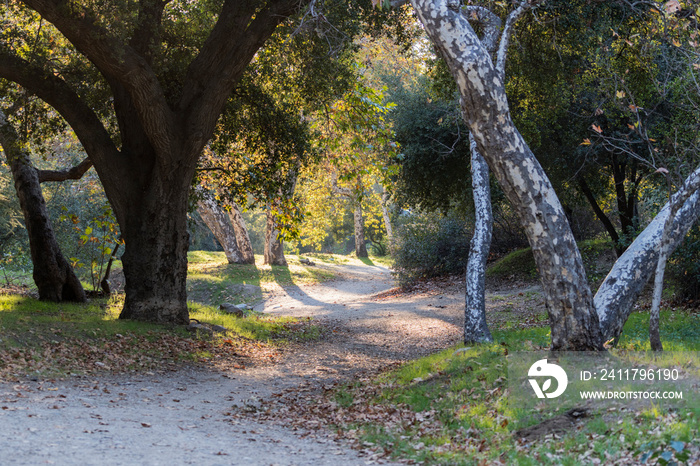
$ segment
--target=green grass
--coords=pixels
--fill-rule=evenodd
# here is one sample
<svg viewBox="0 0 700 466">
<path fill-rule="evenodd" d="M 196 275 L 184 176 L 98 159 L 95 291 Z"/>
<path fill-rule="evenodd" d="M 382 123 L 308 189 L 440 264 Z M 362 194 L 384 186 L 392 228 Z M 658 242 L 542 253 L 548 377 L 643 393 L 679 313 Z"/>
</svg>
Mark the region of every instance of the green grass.
<svg viewBox="0 0 700 466">
<path fill-rule="evenodd" d="M 344 409 L 344 421 L 338 426 L 339 432 L 352 432 L 350 437 L 384 455 L 425 464 L 463 465 L 500 463 L 524 465 L 588 464 L 596 459 L 623 464 L 639 464 L 644 455 L 668 458 L 681 464 L 691 442 L 698 448 L 700 406 L 691 409 L 689 415 L 654 409 L 638 412 L 596 412 L 582 423 L 582 427 L 555 438 L 541 438 L 524 447 L 513 435 L 516 429 L 525 425 L 521 418 L 532 413 L 523 413 L 509 402 L 506 352 L 526 351 L 549 346 L 549 329 L 544 327 L 521 330 L 494 331 L 495 344 L 478 345 L 456 353 L 457 347 L 408 363 L 367 383 L 343 386 L 335 391 L 335 403 Z M 662 337 L 666 348 L 676 351 L 697 351 L 700 346 L 700 314 L 667 310 L 662 313 Z M 648 350 L 648 314 L 633 314 L 626 326 L 619 347 L 623 350 Z M 544 418 L 555 414 L 542 412 Z"/>
<path fill-rule="evenodd" d="M 263 260 L 261 256 L 256 256 L 256 264 L 228 264 L 223 252 L 195 251 L 188 253 L 189 268 L 188 273 L 188 300 L 202 304 L 217 305 L 226 302 L 237 304 L 242 303 L 250 304 L 261 301 L 263 290 L 275 285 L 284 286 L 318 283 L 332 279 L 336 276 L 332 271 L 321 267 L 308 267 L 300 263 L 298 256 L 287 256 L 288 266 L 271 266 L 262 264 Z M 242 293 L 238 285 L 252 285 L 260 289 L 253 293 Z"/>
<path fill-rule="evenodd" d="M 526 280 L 532 280 L 537 278 L 537 271 L 531 248 L 526 248 L 512 252 L 493 263 L 489 265 L 486 273 L 487 277 L 502 278 L 516 278 Z M 612 257 L 612 245 L 609 240 L 582 240 L 578 245 L 587 274 L 592 283 L 600 280 L 608 273 L 607 265 L 612 265 L 611 260 L 606 260 L 606 255 Z"/>
<path fill-rule="evenodd" d="M 200 348 L 197 338 L 205 335 L 193 335 L 181 327 L 171 327 L 117 319 L 123 304 L 123 294 L 113 294 L 109 300 L 96 299 L 87 304 L 49 303 L 18 295 L 0 295 L 0 379 L 22 376 L 61 376 L 71 373 L 91 373 L 97 368 L 124 370 L 153 369 L 163 359 L 173 362 L 207 359 L 215 349 L 216 341 L 211 341 L 205 349 Z M 229 331 L 214 339 L 234 339 L 238 342 L 254 341 L 277 345 L 295 341 L 312 341 L 320 338 L 321 328 L 309 320 L 253 314 L 242 319 L 219 311 L 218 307 L 222 302 L 253 304 L 262 298 L 262 292 L 270 287 L 315 283 L 334 278 L 335 274 L 327 268 L 302 266 L 296 256 L 288 257 L 289 267 L 264 266 L 260 257 L 255 265 L 228 265 L 223 252 L 194 251 L 189 253 L 188 289 L 190 317 L 206 324 L 223 326 Z M 254 285 L 250 289 L 241 291 L 241 285 Z"/>
</svg>

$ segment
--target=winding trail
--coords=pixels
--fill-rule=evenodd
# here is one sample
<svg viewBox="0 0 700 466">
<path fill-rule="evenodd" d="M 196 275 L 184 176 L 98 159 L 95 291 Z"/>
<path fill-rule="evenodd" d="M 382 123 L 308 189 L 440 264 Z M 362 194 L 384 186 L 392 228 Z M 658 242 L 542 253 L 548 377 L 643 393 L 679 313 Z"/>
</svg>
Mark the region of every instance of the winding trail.
<svg viewBox="0 0 700 466">
<path fill-rule="evenodd" d="M 322 435 L 301 437 L 290 429 L 245 419 L 234 419 L 228 414 L 234 405 L 255 409 L 277 393 L 303 386 L 307 388 L 347 380 L 362 371 L 371 370 L 421 356 L 460 341 L 464 297 L 458 293 L 443 295 L 381 295 L 393 286 L 387 268 L 364 265 L 332 265 L 341 278 L 321 284 L 270 289 L 257 309 L 267 313 L 324 319 L 333 331 L 320 341 L 285 352 L 277 364 L 230 371 L 186 367 L 170 372 L 33 382 L 0 385 L 0 463 L 8 465 L 56 464 L 61 465 L 173 465 L 178 464 L 223 465 L 362 465 L 373 462 L 359 456 L 355 451 Z"/>
</svg>

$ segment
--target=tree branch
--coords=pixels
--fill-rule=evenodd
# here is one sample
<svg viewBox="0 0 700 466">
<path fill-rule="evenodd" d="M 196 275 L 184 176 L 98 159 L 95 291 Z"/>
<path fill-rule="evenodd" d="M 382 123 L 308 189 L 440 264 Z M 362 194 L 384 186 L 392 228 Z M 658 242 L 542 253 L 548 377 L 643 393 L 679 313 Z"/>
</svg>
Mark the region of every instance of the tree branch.
<svg viewBox="0 0 700 466">
<path fill-rule="evenodd" d="M 275 0 L 251 2 L 240 2 L 233 0 L 227 0 L 224 4 L 218 21 L 196 59 L 189 66 L 184 83 L 182 96 L 177 107 L 179 111 L 183 111 L 189 117 L 185 124 L 185 129 L 190 137 L 187 143 L 191 150 L 203 147 L 206 142 L 205 135 L 210 134 L 227 99 L 245 69 L 262 45 L 272 34 L 277 26 L 304 5 L 309 0 Z"/>
<path fill-rule="evenodd" d="M 78 180 L 93 166 L 92 162 L 89 158 L 85 158 L 81 163 L 68 169 L 58 171 L 52 170 L 42 170 L 36 169 L 40 183 L 45 182 L 60 182 L 68 180 Z"/>
<path fill-rule="evenodd" d="M 0 77 L 7 79 L 18 84 L 48 103 L 62 115 L 77 135 L 91 160 L 98 161 L 110 170 L 119 169 L 114 163 L 119 154 L 118 150 L 104 126 L 92 109 L 86 105 L 67 83 L 60 78 L 34 66 L 28 62 L 5 52 L 0 50 Z"/>
<path fill-rule="evenodd" d="M 108 81 L 121 83 L 132 98 L 142 124 L 151 142 L 158 153 L 166 156 L 175 153 L 171 148 L 169 142 L 175 140 L 176 133 L 173 114 L 168 105 L 157 77 L 146 59 L 138 54 L 131 46 L 124 44 L 113 36 L 104 28 L 98 25 L 95 17 L 89 9 L 80 6 L 75 2 L 64 0 L 22 0 L 26 5 L 35 10 L 44 18 L 51 23 L 83 54 L 95 65 Z M 163 132 L 170 133 L 162 136 Z"/>
<path fill-rule="evenodd" d="M 484 33 L 480 39 L 485 48 L 491 53 L 495 51 L 498 43 L 498 39 L 501 32 L 502 21 L 499 17 L 485 7 L 469 5 L 471 6 L 464 6 L 462 10 L 469 21 L 473 21 L 482 26 Z"/>
<path fill-rule="evenodd" d="M 531 3 L 527 0 L 522 0 L 519 6 L 508 15 L 502 35 L 498 51 L 496 67 L 502 78 L 505 76 L 505 66 L 507 51 L 514 26 L 519 19 L 532 7 Z"/>
</svg>

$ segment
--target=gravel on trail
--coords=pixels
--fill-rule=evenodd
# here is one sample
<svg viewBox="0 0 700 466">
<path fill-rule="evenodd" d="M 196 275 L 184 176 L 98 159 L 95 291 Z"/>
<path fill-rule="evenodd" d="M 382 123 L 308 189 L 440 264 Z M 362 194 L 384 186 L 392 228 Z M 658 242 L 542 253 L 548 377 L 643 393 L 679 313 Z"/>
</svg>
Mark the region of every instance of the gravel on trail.
<svg viewBox="0 0 700 466">
<path fill-rule="evenodd" d="M 302 433 L 285 427 L 229 415 L 232 409 L 261 407 L 269 397 L 297 387 L 346 381 L 359 371 L 374 370 L 436 351 L 460 340 L 464 297 L 462 293 L 393 295 L 385 293 L 393 286 L 389 271 L 384 267 L 361 265 L 335 265 L 340 278 L 322 284 L 271 288 L 257 309 L 266 313 L 323 319 L 332 330 L 326 338 L 286 352 L 278 364 L 235 370 L 223 370 L 186 366 L 162 372 L 71 378 L 57 381 L 43 380 L 0 384 L 0 465 L 142 465 L 361 465 L 382 462 L 361 456 L 346 445 L 336 442 L 330 432 Z"/>
</svg>

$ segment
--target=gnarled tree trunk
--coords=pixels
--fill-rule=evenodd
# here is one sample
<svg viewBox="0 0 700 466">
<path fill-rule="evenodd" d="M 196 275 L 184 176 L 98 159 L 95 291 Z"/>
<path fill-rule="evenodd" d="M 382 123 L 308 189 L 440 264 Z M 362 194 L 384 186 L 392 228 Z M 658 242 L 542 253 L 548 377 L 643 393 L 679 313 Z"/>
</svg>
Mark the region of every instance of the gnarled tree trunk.
<svg viewBox="0 0 700 466">
<path fill-rule="evenodd" d="M 41 189 L 37 170 L 33 167 L 28 153 L 23 149 L 16 133 L 4 114 L 0 111 L 0 143 L 3 147 L 13 176 L 15 187 L 24 216 L 26 228 L 29 236 L 31 256 L 33 265 L 33 278 L 37 286 L 40 299 L 57 302 L 64 301 L 86 302 L 86 296 L 83 288 L 73 269 L 64 257 L 56 240 Z"/>
<path fill-rule="evenodd" d="M 286 266 L 287 262 L 284 253 L 283 243 L 279 236 L 279 231 L 273 214 L 271 208 L 267 208 L 266 217 L 265 244 L 264 247 L 264 264 L 273 265 Z"/>
<path fill-rule="evenodd" d="M 204 194 L 202 199 L 198 200 L 198 212 L 207 226 L 211 231 L 223 249 L 229 264 L 240 264 L 244 262 L 236 241 L 236 233 L 228 215 L 210 195 Z"/>
<path fill-rule="evenodd" d="M 251 242 L 245 222 L 242 213 L 237 205 L 233 204 L 231 207 L 231 211 L 229 215 L 234 231 L 239 251 L 242 257 L 243 263 L 250 264 L 255 264 L 255 258 Z"/>
</svg>

